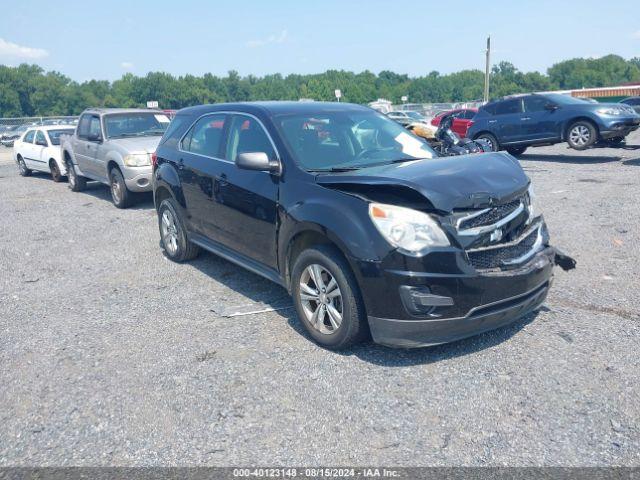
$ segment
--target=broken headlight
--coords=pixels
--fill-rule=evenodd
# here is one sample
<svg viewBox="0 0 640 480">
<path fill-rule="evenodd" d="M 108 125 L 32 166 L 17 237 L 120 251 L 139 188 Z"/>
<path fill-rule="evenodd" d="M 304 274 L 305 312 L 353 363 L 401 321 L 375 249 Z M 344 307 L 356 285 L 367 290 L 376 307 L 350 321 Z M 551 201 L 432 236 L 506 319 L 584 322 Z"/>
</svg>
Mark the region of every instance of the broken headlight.
<svg viewBox="0 0 640 480">
<path fill-rule="evenodd" d="M 537 197 L 534 191 L 532 183 L 530 184 L 527 192 L 528 202 L 529 218 L 532 219 L 537 216 L 541 214 L 538 203 Z"/>
<path fill-rule="evenodd" d="M 429 215 L 419 211 L 407 208 L 385 204 L 371 203 L 369 207 L 369 216 L 378 230 L 389 243 L 397 248 L 403 253 L 413 256 L 422 256 L 429 247 L 442 247 L 450 245 L 448 238 L 436 221 Z"/>
</svg>

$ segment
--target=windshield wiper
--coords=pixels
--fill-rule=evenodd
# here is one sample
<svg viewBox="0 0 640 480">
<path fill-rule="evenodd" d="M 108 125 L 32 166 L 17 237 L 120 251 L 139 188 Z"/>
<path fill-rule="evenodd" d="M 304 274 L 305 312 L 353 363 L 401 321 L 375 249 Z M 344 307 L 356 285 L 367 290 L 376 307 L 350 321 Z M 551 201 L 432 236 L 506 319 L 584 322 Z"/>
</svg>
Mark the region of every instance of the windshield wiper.
<svg viewBox="0 0 640 480">
<path fill-rule="evenodd" d="M 320 173 L 329 172 L 344 172 L 357 170 L 363 167 L 350 166 L 352 167 L 335 167 L 323 169 L 310 169 L 307 171 L 316 173 L 316 172 Z"/>
</svg>

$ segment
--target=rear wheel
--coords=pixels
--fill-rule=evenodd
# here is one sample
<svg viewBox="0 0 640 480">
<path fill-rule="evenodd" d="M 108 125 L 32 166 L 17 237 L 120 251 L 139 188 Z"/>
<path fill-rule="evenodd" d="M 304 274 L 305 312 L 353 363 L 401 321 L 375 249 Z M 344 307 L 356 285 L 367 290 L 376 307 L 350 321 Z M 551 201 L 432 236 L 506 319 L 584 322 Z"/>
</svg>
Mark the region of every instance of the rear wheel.
<svg viewBox="0 0 640 480">
<path fill-rule="evenodd" d="M 508 153 L 509 153 L 514 156 L 518 156 L 522 154 L 526 151 L 527 147 L 526 146 L 522 146 L 520 147 L 511 147 L 506 149 Z"/>
<path fill-rule="evenodd" d="M 71 190 L 75 192 L 79 192 L 85 189 L 87 181 L 86 178 L 78 175 L 71 159 L 67 158 L 66 161 L 66 167 L 68 178 L 68 185 Z"/>
<path fill-rule="evenodd" d="M 500 146 L 495 136 L 489 133 L 483 133 L 474 138 L 477 140 L 483 140 L 488 143 L 492 151 L 498 151 Z"/>
<path fill-rule="evenodd" d="M 62 181 L 63 176 L 62 176 L 59 168 L 55 160 L 51 159 L 49 164 L 52 180 L 57 183 Z"/>
<path fill-rule="evenodd" d="M 578 150 L 583 150 L 589 147 L 595 143 L 597 139 L 597 131 L 593 124 L 587 121 L 581 120 L 570 125 L 567 131 L 567 142 L 571 148 Z"/>
<path fill-rule="evenodd" d="M 361 341 L 366 337 L 367 323 L 365 311 L 356 280 L 344 258 L 334 249 L 324 246 L 317 246 L 303 251 L 295 260 L 291 277 L 293 301 L 300 321 L 312 339 L 325 348 L 338 350 L 347 348 Z"/>
<path fill-rule="evenodd" d="M 17 162 L 18 170 L 20 175 L 24 177 L 29 176 L 32 174 L 32 170 L 27 167 L 21 155 L 18 155 L 16 160 Z"/>
<path fill-rule="evenodd" d="M 190 260 L 198 256 L 200 250 L 198 246 L 192 243 L 188 240 L 183 220 L 178 212 L 179 210 L 173 199 L 169 198 L 162 201 L 158 209 L 158 216 L 161 244 L 165 254 L 168 258 L 176 262 L 182 262 Z"/>
<path fill-rule="evenodd" d="M 128 207 L 131 205 L 133 198 L 133 194 L 127 187 L 123 176 L 121 172 L 117 167 L 113 167 L 110 172 L 109 179 L 110 177 L 110 190 L 113 202 L 116 207 L 123 209 Z"/>
</svg>

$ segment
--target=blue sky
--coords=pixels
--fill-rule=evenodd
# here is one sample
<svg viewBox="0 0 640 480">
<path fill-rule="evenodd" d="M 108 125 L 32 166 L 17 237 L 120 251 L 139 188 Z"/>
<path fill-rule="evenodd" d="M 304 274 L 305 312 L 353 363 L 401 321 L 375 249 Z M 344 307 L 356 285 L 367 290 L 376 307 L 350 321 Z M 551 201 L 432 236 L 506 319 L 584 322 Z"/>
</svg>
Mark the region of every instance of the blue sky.
<svg viewBox="0 0 640 480">
<path fill-rule="evenodd" d="M 149 71 L 165 71 L 176 75 L 212 73 L 222 75 L 233 69 L 244 75 L 274 73 L 312 73 L 332 69 L 380 71 L 386 69 L 415 76 L 435 70 L 445 73 L 468 68 L 483 68 L 485 36 L 492 34 L 495 61 L 508 60 L 524 71 L 535 70 L 544 71 L 555 62 L 568 58 L 598 56 L 614 52 L 626 58 L 640 55 L 640 0 L 594 1 L 590 0 L 520 1 L 493 0 L 477 1 L 369 1 L 252 0 L 220 1 L 188 0 L 166 2 L 159 0 L 46 1 L 20 0 L 3 9 L 0 18 L 0 63 L 10 65 L 28 62 L 59 71 L 79 81 L 96 78 L 114 80 L 127 71 L 142 75 Z"/>
</svg>

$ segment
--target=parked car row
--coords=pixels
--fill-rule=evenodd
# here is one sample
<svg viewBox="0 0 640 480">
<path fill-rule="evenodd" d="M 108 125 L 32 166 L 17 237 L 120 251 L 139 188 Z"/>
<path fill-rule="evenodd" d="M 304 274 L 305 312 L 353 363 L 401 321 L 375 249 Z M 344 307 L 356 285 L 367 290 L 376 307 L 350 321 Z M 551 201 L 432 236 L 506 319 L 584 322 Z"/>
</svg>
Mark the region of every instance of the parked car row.
<svg viewBox="0 0 640 480">
<path fill-rule="evenodd" d="M 58 156 L 67 170 L 71 190 L 80 191 L 88 179 L 110 184 L 115 205 L 124 208 L 128 191 L 153 189 L 162 249 L 170 260 L 186 262 L 205 249 L 285 287 L 291 295 L 302 326 L 317 343 L 327 348 L 344 349 L 368 337 L 383 345 L 413 347 L 445 343 L 505 325 L 541 306 L 549 290 L 555 264 L 569 270 L 576 264 L 549 244 L 548 230 L 536 203 L 529 180 L 516 159 L 507 154 L 492 152 L 474 156 L 441 157 L 426 143 L 384 115 L 362 106 L 340 103 L 258 102 L 197 106 L 178 111 L 169 126 L 164 113 L 145 110 L 90 109 L 84 112 L 73 135 L 56 134 L 62 140 Z M 30 159 L 37 157 L 36 147 L 53 148 L 53 127 L 33 127 L 15 146 L 20 174 L 27 175 L 26 149 L 33 148 Z M 47 146 L 36 141 L 44 136 Z M 49 157 L 41 150 L 39 159 Z"/>
<path fill-rule="evenodd" d="M 452 130 L 460 136 L 488 142 L 494 151 L 505 150 L 514 155 L 522 154 L 528 147 L 547 145 L 565 142 L 573 149 L 582 150 L 589 148 L 597 142 L 606 142 L 610 144 L 622 143 L 628 134 L 640 127 L 640 97 L 632 97 L 617 103 L 602 103 L 560 94 L 527 94 L 510 96 L 490 102 L 477 109 L 460 109 L 443 112 L 432 119 L 431 124 L 437 127 L 444 118 L 453 117 Z M 389 115 L 405 126 L 411 125 L 398 117 Z"/>
<path fill-rule="evenodd" d="M 23 136 L 27 129 L 37 126 L 59 125 L 60 126 L 73 126 L 77 123 L 77 119 L 46 119 L 40 122 L 34 122 L 16 125 L 4 125 L 0 126 L 0 144 L 6 147 L 12 147 L 15 141 Z"/>
</svg>

